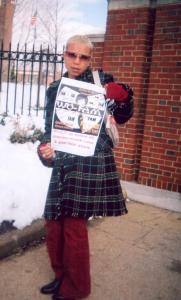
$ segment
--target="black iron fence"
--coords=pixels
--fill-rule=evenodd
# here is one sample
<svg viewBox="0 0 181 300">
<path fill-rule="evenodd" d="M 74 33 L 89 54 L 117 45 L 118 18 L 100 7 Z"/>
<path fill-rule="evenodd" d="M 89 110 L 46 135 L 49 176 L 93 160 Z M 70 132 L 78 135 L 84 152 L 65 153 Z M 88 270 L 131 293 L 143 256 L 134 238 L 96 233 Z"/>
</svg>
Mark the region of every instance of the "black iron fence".
<svg viewBox="0 0 181 300">
<path fill-rule="evenodd" d="M 34 44 L 31 51 L 27 50 L 27 46 L 25 45 L 23 50 L 20 50 L 18 44 L 16 51 L 12 50 L 10 45 L 8 50 L 4 50 L 2 42 L 0 52 L 0 114 L 26 114 L 31 115 L 35 112 L 37 116 L 40 110 L 44 112 L 45 102 L 45 92 L 49 83 L 61 77 L 63 72 L 63 54 L 56 53 L 51 53 L 49 49 L 43 49 L 41 45 L 39 50 L 35 52 Z"/>
</svg>

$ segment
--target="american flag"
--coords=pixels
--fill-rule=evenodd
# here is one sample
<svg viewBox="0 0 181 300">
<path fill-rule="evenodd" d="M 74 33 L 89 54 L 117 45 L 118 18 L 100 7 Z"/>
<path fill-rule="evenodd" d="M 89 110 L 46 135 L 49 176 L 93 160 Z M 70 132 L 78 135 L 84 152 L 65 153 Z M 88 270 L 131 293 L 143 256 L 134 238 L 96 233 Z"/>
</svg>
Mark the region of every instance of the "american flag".
<svg viewBox="0 0 181 300">
<path fill-rule="evenodd" d="M 37 19 L 37 12 L 35 12 L 31 19 L 31 25 L 34 26 L 35 26 Z"/>
</svg>

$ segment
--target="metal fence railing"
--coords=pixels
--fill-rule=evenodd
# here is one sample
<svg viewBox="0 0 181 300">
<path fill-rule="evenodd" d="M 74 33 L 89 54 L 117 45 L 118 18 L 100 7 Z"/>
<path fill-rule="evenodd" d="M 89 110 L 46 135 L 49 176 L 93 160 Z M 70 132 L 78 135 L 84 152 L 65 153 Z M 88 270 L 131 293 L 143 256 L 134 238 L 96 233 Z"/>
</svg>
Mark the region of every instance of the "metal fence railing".
<svg viewBox="0 0 181 300">
<path fill-rule="evenodd" d="M 17 45 L 16 51 L 12 50 L 10 44 L 8 50 L 4 50 L 2 42 L 0 52 L 0 114 L 17 114 L 15 113 L 32 115 L 34 112 L 37 116 L 40 110 L 44 110 L 45 104 L 45 92 L 49 83 L 57 79 L 61 78 L 63 71 L 63 54 L 51 53 L 48 48 L 44 50 L 41 45 L 39 50 L 35 52 L 34 44 L 31 51 L 27 50 L 26 44 L 23 51 L 19 49 L 19 45 Z"/>
</svg>

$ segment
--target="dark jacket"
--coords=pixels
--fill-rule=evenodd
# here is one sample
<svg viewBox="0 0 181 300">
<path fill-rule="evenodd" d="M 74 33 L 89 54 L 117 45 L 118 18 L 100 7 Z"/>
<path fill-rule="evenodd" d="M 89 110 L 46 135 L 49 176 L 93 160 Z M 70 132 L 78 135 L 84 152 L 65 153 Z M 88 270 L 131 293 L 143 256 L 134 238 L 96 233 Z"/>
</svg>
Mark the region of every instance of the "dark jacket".
<svg viewBox="0 0 181 300">
<path fill-rule="evenodd" d="M 124 84 L 124 88 L 128 91 L 128 98 L 123 101 L 119 102 L 115 101 L 111 108 L 110 105 L 110 112 L 114 117 L 118 124 L 122 124 L 128 121 L 132 117 L 133 113 L 134 104 L 133 99 L 133 94 L 132 90 L 129 86 Z M 46 109 L 45 128 L 45 132 L 41 143 L 45 143 L 50 142 L 51 138 L 51 131 L 53 111 L 57 92 L 60 83 L 60 79 L 51 83 L 47 91 L 46 96 Z M 103 123 L 102 129 L 98 140 L 96 148 L 96 152 L 113 148 L 113 144 L 111 139 L 107 134 L 105 128 L 105 124 Z M 85 72 L 76 79 L 85 82 L 94 83 L 92 72 L 89 68 Z M 101 70 L 99 70 L 99 74 L 101 82 L 103 86 L 107 83 L 114 81 L 113 75 L 105 73 Z M 43 164 L 48 167 L 53 167 L 54 164 L 54 160 L 47 160 L 40 156 L 40 158 Z M 65 72 L 64 77 L 66 77 L 69 75 Z"/>
</svg>

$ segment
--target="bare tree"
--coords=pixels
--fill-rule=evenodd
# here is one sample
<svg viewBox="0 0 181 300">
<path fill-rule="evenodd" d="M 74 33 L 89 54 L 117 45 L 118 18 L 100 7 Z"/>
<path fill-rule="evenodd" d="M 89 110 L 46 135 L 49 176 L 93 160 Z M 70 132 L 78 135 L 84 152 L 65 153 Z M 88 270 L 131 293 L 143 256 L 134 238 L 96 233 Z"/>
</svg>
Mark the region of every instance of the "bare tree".
<svg viewBox="0 0 181 300">
<path fill-rule="evenodd" d="M 19 44 L 21 48 L 25 46 L 23 45 L 30 42 L 31 26 L 31 15 L 33 14 L 34 8 L 34 2 L 29 0 L 17 0 L 15 4 L 15 10 L 13 22 L 13 46 Z"/>
<path fill-rule="evenodd" d="M 62 49 L 62 44 L 65 39 L 66 35 L 66 27 L 69 22 L 73 19 L 73 15 L 72 12 L 74 12 L 75 8 L 75 3 L 71 1 L 72 2 L 69 2 L 65 0 L 52 0 L 51 2 L 48 0 L 44 0 L 43 3 L 43 7 L 40 8 L 38 4 L 38 17 L 41 24 L 41 30 L 40 35 L 42 40 L 43 40 L 49 44 L 51 50 L 56 50 L 56 49 L 61 47 Z"/>
<path fill-rule="evenodd" d="M 66 27 L 68 23 L 78 17 L 75 14 L 76 10 L 76 6 L 75 2 L 71 1 L 61 0 L 40 0 L 17 0 L 16 5 L 14 17 L 13 36 L 13 43 L 23 45 L 27 42 L 27 47 L 32 45 L 34 42 L 38 47 L 41 43 L 45 49 L 49 45 L 50 50 L 53 51 L 62 49 L 63 43 L 67 36 L 67 31 Z M 36 15 L 36 21 L 32 25 L 32 17 Z"/>
</svg>

